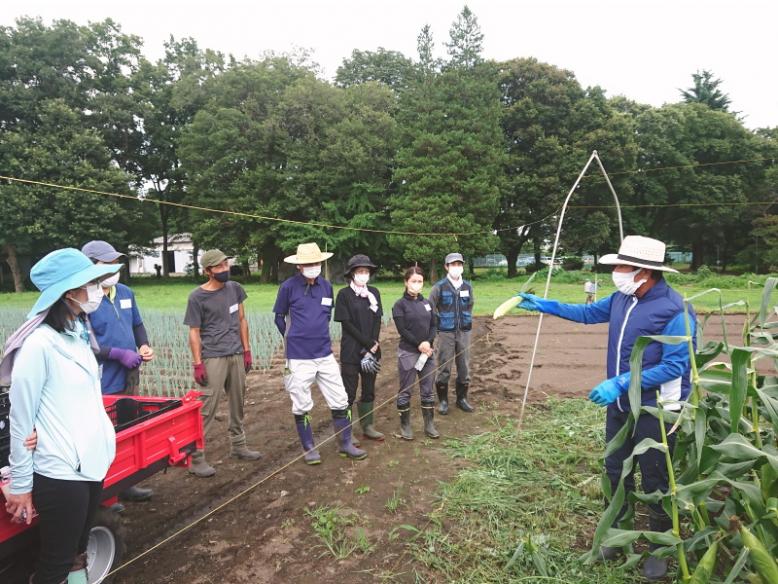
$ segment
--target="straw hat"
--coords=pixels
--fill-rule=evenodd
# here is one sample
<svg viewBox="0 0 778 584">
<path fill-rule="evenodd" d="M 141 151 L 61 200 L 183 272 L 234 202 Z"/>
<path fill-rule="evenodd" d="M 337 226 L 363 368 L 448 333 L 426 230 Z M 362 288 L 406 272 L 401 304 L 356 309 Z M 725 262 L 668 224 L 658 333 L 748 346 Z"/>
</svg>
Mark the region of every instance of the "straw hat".
<svg viewBox="0 0 778 584">
<path fill-rule="evenodd" d="M 677 273 L 677 270 L 664 265 L 666 245 L 658 240 L 642 236 L 632 235 L 624 238 L 617 254 L 608 254 L 600 258 L 599 263 L 606 265 L 627 265 L 661 271 Z"/>
<path fill-rule="evenodd" d="M 322 252 L 316 243 L 306 243 L 298 245 L 296 254 L 285 258 L 283 262 L 299 265 L 319 263 L 324 261 L 332 257 L 334 253 L 328 252 Z"/>
</svg>

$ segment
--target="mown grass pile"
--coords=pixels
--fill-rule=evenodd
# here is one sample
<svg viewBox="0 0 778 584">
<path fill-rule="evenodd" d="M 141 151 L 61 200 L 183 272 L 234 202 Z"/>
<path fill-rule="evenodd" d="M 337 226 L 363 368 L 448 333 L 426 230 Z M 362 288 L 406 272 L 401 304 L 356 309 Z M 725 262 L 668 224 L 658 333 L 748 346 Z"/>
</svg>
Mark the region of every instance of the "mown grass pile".
<svg viewBox="0 0 778 584">
<path fill-rule="evenodd" d="M 453 457 L 465 460 L 467 465 L 452 482 L 442 485 L 437 509 L 429 515 L 430 524 L 420 531 L 405 525 L 410 550 L 416 561 L 417 580 L 459 583 L 558 582 L 589 584 L 632 582 L 632 576 L 621 570 L 601 565 L 587 566 L 579 558 L 587 550 L 592 532 L 603 509 L 603 498 L 600 490 L 601 456 L 604 447 L 602 410 L 582 400 L 552 400 L 529 409 L 523 430 L 519 431 L 514 420 L 497 417 L 493 419 L 493 430 L 461 440 L 447 440 L 446 445 Z"/>
</svg>

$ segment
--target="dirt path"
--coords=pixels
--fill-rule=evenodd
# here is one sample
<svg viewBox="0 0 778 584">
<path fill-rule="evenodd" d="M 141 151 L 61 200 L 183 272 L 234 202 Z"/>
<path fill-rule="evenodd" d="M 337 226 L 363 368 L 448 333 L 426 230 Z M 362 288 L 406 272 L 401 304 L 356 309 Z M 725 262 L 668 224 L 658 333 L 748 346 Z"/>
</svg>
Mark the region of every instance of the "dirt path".
<svg viewBox="0 0 778 584">
<path fill-rule="evenodd" d="M 401 525 L 425 526 L 425 514 L 434 507 L 437 484 L 450 478 L 462 464 L 445 455 L 440 441 L 423 438 L 417 394 L 413 403 L 415 441 L 406 443 L 392 436 L 399 423 L 393 402 L 376 413 L 376 426 L 388 436 L 384 443 L 363 443 L 370 455 L 365 461 L 353 462 L 337 457 L 334 442 L 321 447 L 323 464 L 313 468 L 298 461 L 248 494 L 119 573 L 114 581 L 124 584 L 168 583 L 172 584 L 351 583 L 376 582 L 393 575 L 395 582 L 413 581 L 403 546 L 407 531 L 394 529 Z M 152 503 L 128 504 L 124 515 L 128 544 L 128 560 L 287 463 L 300 453 L 289 402 L 276 366 L 269 373 L 251 374 L 246 417 L 250 446 L 258 448 L 266 455 L 259 463 L 241 463 L 227 458 L 226 422 L 217 423 L 209 442 L 209 459 L 219 471 L 212 479 L 198 479 L 177 468 L 156 476 L 143 484 L 156 490 Z M 512 317 L 496 322 L 479 318 L 474 329 L 472 399 L 478 411 L 470 416 L 454 408 L 449 416 L 435 418 L 443 438 L 464 436 L 484 431 L 495 413 L 518 415 L 537 319 Z M 550 396 L 583 396 L 603 378 L 607 325 L 585 326 L 550 318 L 545 320 L 529 400 L 541 401 Z M 311 528 L 309 512 L 325 505 L 341 507 L 345 512 L 353 511 L 372 551 L 364 555 L 352 554 L 340 561 L 333 559 Z M 383 333 L 384 367 L 377 387 L 377 403 L 396 394 L 395 348 L 396 334 L 391 326 Z M 317 391 L 312 418 L 318 442 L 331 435 L 330 415 Z M 357 541 L 357 532 L 350 528 L 350 541 Z M 731 329 L 743 320 L 731 317 Z"/>
</svg>

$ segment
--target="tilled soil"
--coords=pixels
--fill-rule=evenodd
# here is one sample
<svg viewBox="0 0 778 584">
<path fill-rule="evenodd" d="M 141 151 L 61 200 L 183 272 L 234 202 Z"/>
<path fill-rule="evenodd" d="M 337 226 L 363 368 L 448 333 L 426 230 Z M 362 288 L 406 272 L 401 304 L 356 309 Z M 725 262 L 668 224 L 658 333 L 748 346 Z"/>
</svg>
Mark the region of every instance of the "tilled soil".
<svg viewBox="0 0 778 584">
<path fill-rule="evenodd" d="M 176 467 L 143 483 L 155 490 L 152 502 L 129 504 L 123 515 L 128 547 L 124 560 L 130 560 L 169 536 L 170 540 L 118 572 L 113 581 L 121 584 L 290 583 L 369 583 L 394 574 L 393 582 L 412 582 L 412 559 L 404 551 L 404 542 L 411 532 L 397 527 L 408 524 L 423 530 L 427 513 L 435 507 L 438 483 L 449 480 L 464 464 L 447 456 L 440 441 L 424 438 L 417 393 L 413 399 L 413 423 L 416 439 L 409 443 L 394 436 L 399 424 L 393 397 L 398 389 L 395 365 L 397 336 L 391 324 L 382 336 L 383 370 L 378 379 L 376 404 L 387 403 L 376 412 L 376 427 L 387 435 L 384 442 L 361 441 L 370 454 L 366 460 L 353 462 L 337 456 L 334 439 L 320 447 L 323 463 L 315 468 L 293 460 L 301 454 L 288 397 L 283 389 L 280 359 L 269 372 L 251 373 L 246 408 L 246 427 L 250 446 L 264 452 L 260 462 L 241 462 L 228 458 L 227 421 L 216 422 L 208 438 L 208 459 L 218 469 L 215 477 L 201 480 Z M 461 437 L 486 431 L 494 414 L 519 415 L 538 318 L 507 317 L 501 320 L 477 319 L 473 342 L 471 399 L 477 413 L 465 414 L 452 406 L 449 416 L 435 416 L 442 438 Z M 553 396 L 584 397 L 604 376 L 607 325 L 584 326 L 551 318 L 545 318 L 528 399 L 534 402 Z M 336 561 L 311 529 L 310 511 L 326 505 L 357 514 L 357 523 L 373 548 L 369 554 L 352 553 L 345 559 Z M 330 415 L 318 391 L 314 389 L 315 410 L 311 413 L 318 443 L 332 435 Z M 222 507 L 186 531 L 178 532 L 218 507 Z M 730 328 L 736 331 L 743 318 L 731 317 Z M 358 539 L 357 531 L 350 531 L 350 542 Z"/>
</svg>

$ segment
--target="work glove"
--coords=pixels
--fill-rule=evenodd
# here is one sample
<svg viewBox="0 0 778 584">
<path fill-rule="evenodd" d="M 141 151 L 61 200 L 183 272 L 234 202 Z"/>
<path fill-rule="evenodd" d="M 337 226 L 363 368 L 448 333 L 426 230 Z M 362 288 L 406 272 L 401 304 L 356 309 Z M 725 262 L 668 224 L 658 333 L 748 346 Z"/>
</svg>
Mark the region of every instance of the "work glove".
<svg viewBox="0 0 778 584">
<path fill-rule="evenodd" d="M 517 295 L 523 299 L 522 300 L 517 307 L 530 311 L 535 311 L 559 316 L 559 302 L 555 300 L 544 299 L 532 294 L 519 292 Z"/>
<path fill-rule="evenodd" d="M 200 363 L 198 364 L 194 364 L 194 378 L 197 383 L 202 386 L 206 386 L 208 383 L 208 379 L 204 363 Z"/>
<path fill-rule="evenodd" d="M 377 374 L 380 370 L 381 367 L 380 362 L 373 353 L 367 352 L 363 357 L 360 363 L 361 370 L 366 373 Z"/>
<path fill-rule="evenodd" d="M 252 368 L 253 362 L 251 350 L 247 350 L 243 352 L 243 357 L 245 372 L 248 373 Z"/>
<path fill-rule="evenodd" d="M 126 369 L 135 369 L 142 363 L 142 356 L 133 350 L 118 348 L 111 348 L 108 354 L 108 358 L 120 362 Z"/>
<path fill-rule="evenodd" d="M 590 401 L 600 406 L 606 406 L 615 402 L 622 393 L 626 392 L 629 386 L 629 377 L 625 375 L 621 375 L 602 382 L 592 389 L 588 397 Z"/>
</svg>

